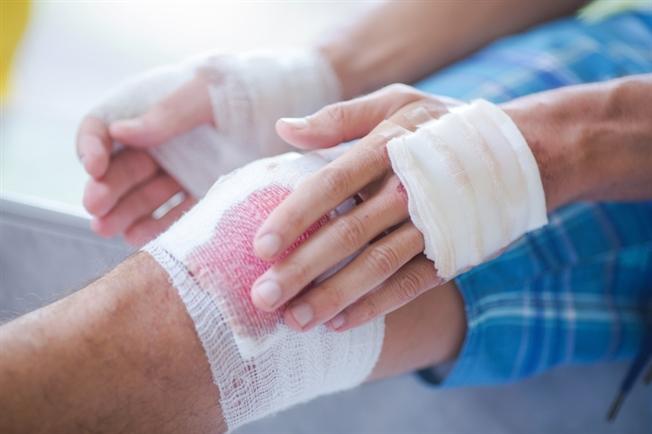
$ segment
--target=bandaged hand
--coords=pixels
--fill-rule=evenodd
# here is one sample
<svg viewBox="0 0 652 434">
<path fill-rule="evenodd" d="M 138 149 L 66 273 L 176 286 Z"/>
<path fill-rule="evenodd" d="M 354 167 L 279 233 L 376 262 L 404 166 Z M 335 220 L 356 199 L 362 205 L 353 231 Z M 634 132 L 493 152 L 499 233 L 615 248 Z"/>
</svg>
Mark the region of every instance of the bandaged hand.
<svg viewBox="0 0 652 434">
<path fill-rule="evenodd" d="M 360 203 L 348 213 L 331 221 L 291 255 L 277 263 L 258 279 L 252 290 L 253 303 L 262 310 L 272 311 L 290 301 L 284 314 L 285 323 L 298 330 L 307 330 L 326 322 L 334 329 L 346 330 L 399 307 L 426 289 L 436 286 L 441 280 L 432 264 L 421 254 L 424 250 L 423 237 L 409 219 L 406 193 L 391 167 L 385 145 L 392 138 L 414 130 L 422 123 L 437 118 L 459 103 L 449 99 L 432 97 L 403 85 L 394 85 L 357 99 L 329 106 L 306 118 L 281 120 L 277 125 L 278 134 L 290 143 L 305 149 L 327 147 L 365 136 L 342 156 L 308 178 L 273 212 L 258 232 L 255 245 L 257 254 L 266 259 L 276 258 L 310 224 L 348 198 L 356 197 Z M 310 286 L 315 278 L 334 265 L 356 252 L 361 253 L 340 271 L 320 283 Z"/>
<path fill-rule="evenodd" d="M 195 203 L 221 175 L 258 157 L 274 155 L 286 150 L 287 146 L 275 133 L 274 124 L 279 117 L 304 115 L 340 98 L 339 82 L 327 61 L 317 52 L 298 51 L 282 53 L 249 53 L 237 55 L 206 55 L 169 67 L 159 68 L 128 81 L 110 93 L 83 121 L 78 131 L 77 149 L 80 160 L 91 178 L 86 187 L 83 200 L 86 208 L 94 217 L 92 228 L 103 237 L 122 233 L 131 244 L 142 244 L 166 228 Z M 162 216 L 154 213 L 175 194 L 180 200 Z"/>
<path fill-rule="evenodd" d="M 281 120 L 277 125 L 278 133 L 290 143 L 303 148 L 327 147 L 363 136 L 348 152 L 309 177 L 273 211 L 257 233 L 254 246 L 257 254 L 267 260 L 276 259 L 308 227 L 347 198 L 357 197 L 363 202 L 349 212 L 330 221 L 308 241 L 274 265 L 256 281 L 252 289 L 252 300 L 260 310 L 271 311 L 285 305 L 284 321 L 297 330 L 307 330 L 324 323 L 338 331 L 347 330 L 398 308 L 427 290 L 488 259 L 525 232 L 546 223 L 545 204 L 537 166 L 527 146 L 507 115 L 487 102 L 479 102 L 469 106 L 448 99 L 429 96 L 404 85 L 394 85 L 364 97 L 330 106 L 306 118 Z M 360 254 L 340 271 L 315 284 L 315 279 L 327 269 L 355 252 Z"/>
</svg>

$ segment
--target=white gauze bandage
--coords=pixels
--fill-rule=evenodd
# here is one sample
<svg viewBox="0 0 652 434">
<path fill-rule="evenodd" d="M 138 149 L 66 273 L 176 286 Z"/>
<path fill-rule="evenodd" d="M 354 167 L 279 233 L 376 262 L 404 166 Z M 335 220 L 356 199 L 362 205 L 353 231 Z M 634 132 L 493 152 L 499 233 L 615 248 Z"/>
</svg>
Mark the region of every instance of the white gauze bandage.
<svg viewBox="0 0 652 434">
<path fill-rule="evenodd" d="M 203 55 L 175 65 L 158 68 L 127 81 L 109 93 L 91 113 L 106 122 L 138 116 L 199 74 L 206 80 L 216 127 L 209 125 L 203 125 L 177 136 L 165 143 L 149 150 L 158 163 L 195 197 L 202 197 L 219 176 L 260 157 L 275 155 L 290 149 L 275 133 L 274 124 L 281 117 L 305 116 L 341 98 L 339 82 L 329 63 L 319 53 L 312 51 L 289 51 L 276 53 L 258 52 L 229 55 Z"/>
<path fill-rule="evenodd" d="M 219 389 L 221 410 L 229 429 L 320 395 L 355 387 L 369 376 L 380 354 L 384 335 L 384 318 L 379 318 L 365 325 L 346 332 L 333 332 L 323 325 L 307 332 L 295 332 L 283 323 L 282 312 L 266 313 L 256 309 L 251 301 L 250 288 L 254 281 L 273 264 L 256 258 L 253 249 L 253 239 L 258 228 L 267 216 L 295 187 L 305 176 L 317 170 L 339 153 L 337 148 L 325 152 L 302 155 L 293 153 L 256 161 L 220 179 L 200 202 L 166 232 L 144 247 L 168 273 L 192 319 L 209 361 L 215 383 Z M 323 217 L 310 228 L 285 254 L 291 251 L 329 220 L 353 205 L 352 201 Z"/>
<path fill-rule="evenodd" d="M 424 123 L 414 132 L 392 139 L 387 146 L 392 167 L 407 191 L 409 213 L 412 221 L 424 236 L 426 256 L 433 261 L 441 278 L 451 279 L 462 272 L 489 259 L 522 235 L 547 223 L 545 198 L 537 163 L 526 141 L 510 117 L 495 105 L 484 100 L 477 100 L 470 104 L 454 108 L 441 118 Z"/>
</svg>

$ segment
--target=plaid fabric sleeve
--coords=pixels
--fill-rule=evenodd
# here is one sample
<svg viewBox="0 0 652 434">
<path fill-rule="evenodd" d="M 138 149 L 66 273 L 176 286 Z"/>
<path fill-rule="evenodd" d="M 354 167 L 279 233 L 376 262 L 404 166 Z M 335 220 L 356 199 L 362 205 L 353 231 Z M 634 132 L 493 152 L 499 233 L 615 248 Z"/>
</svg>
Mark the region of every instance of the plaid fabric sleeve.
<svg viewBox="0 0 652 434">
<path fill-rule="evenodd" d="M 497 258 L 458 277 L 456 283 L 464 299 L 467 318 L 467 333 L 461 352 L 444 382 L 445 386 L 500 384 L 521 379 L 561 365 L 633 358 L 641 345 L 647 318 L 652 318 L 652 203 L 624 204 L 596 204 L 584 203 L 569 206 L 551 215 L 549 225 L 523 237 Z M 480 97 L 499 102 L 527 94 L 567 85 L 603 80 L 631 74 L 652 72 L 652 12 L 629 12 L 613 16 L 598 23 L 587 23 L 573 18 L 563 19 L 497 42 L 473 56 L 417 84 L 423 90 L 467 100 Z"/>
<path fill-rule="evenodd" d="M 553 215 L 549 225 L 522 238 L 501 256 L 460 276 L 456 281 L 465 301 L 468 329 L 464 345 L 456 363 L 446 379 L 445 385 L 483 385 L 509 382 L 533 375 L 562 364 L 586 363 L 634 358 L 645 333 L 646 317 L 652 315 L 652 204 L 577 204 L 569 207 Z"/>
</svg>

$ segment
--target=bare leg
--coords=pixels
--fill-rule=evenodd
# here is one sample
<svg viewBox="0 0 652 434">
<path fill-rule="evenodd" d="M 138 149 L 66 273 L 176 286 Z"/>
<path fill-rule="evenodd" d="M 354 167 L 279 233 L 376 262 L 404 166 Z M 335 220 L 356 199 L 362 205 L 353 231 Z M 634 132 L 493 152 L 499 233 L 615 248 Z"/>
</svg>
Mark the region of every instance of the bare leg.
<svg viewBox="0 0 652 434">
<path fill-rule="evenodd" d="M 103 278 L 75 294 L 0 327 L 0 433 L 30 432 L 131 432 L 184 433 L 224 431 L 225 427 L 219 408 L 219 391 L 212 381 L 209 367 L 193 326 L 174 288 L 169 285 L 165 273 L 148 255 L 141 253 L 130 259 Z M 464 317 L 461 299 L 454 286 L 448 284 L 429 292 L 387 317 L 382 354 L 372 377 L 381 378 L 405 372 L 454 357 L 464 334 Z"/>
</svg>

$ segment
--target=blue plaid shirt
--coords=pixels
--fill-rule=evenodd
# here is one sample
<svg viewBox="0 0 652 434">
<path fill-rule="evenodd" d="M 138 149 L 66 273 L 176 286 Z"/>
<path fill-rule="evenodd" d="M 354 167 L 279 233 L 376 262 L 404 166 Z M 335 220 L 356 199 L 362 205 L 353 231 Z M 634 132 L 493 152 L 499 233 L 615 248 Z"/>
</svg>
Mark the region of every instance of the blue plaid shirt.
<svg viewBox="0 0 652 434">
<path fill-rule="evenodd" d="M 652 320 L 652 203 L 620 204 L 581 203 L 569 206 L 552 214 L 548 225 L 523 237 L 497 258 L 458 277 L 456 283 L 464 298 L 468 327 L 463 347 L 444 384 L 449 386 L 498 384 L 522 379 L 559 365 L 630 359 L 639 351 L 646 329 L 646 321 Z M 652 72 L 652 12 L 633 11 L 612 16 L 599 23 L 587 23 L 575 18 L 563 19 L 499 41 L 469 58 L 442 71 L 418 84 L 422 90 L 466 100 L 480 97 L 499 102 L 520 96 L 561 86 L 599 81 L 632 74 Z"/>
</svg>

